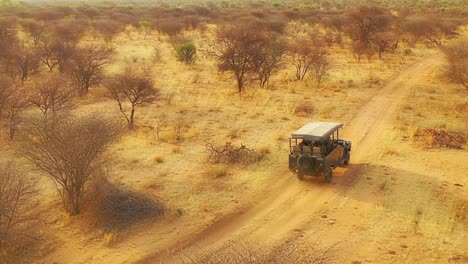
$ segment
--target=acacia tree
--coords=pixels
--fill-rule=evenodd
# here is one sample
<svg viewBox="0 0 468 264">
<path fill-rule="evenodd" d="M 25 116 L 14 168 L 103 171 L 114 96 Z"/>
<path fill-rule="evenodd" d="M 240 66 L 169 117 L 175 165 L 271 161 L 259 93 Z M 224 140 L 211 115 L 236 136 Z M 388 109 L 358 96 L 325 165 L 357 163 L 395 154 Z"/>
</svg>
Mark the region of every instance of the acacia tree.
<svg viewBox="0 0 468 264">
<path fill-rule="evenodd" d="M 270 38 L 266 38 L 264 43 L 254 56 L 252 60 L 252 70 L 256 75 L 258 80 L 261 87 L 265 87 L 267 85 L 271 75 L 278 71 L 283 65 L 283 59 L 286 52 L 285 45 L 278 39 L 274 37 Z"/>
<path fill-rule="evenodd" d="M 69 117 L 58 120 L 53 126 L 49 126 L 41 122 L 31 127 L 25 139 L 25 145 L 21 153 L 34 164 L 36 168 L 49 176 L 56 185 L 66 211 L 72 215 L 80 214 L 81 208 L 81 202 L 88 182 L 100 172 L 103 153 L 107 148 L 117 137 L 119 133 L 119 129 L 111 121 L 95 117 Z"/>
<path fill-rule="evenodd" d="M 29 102 L 36 107 L 41 111 L 46 120 L 51 114 L 53 119 L 59 110 L 64 109 L 74 96 L 75 92 L 64 77 L 57 75 L 51 75 L 46 77 L 41 80 L 35 82 L 32 90 L 29 95 Z"/>
<path fill-rule="evenodd" d="M 446 59 L 448 63 L 448 67 L 446 73 L 449 78 L 452 82 L 457 83 L 463 85 L 468 90 L 468 39 L 462 39 L 453 43 L 442 49 L 445 55 Z"/>
<path fill-rule="evenodd" d="M 29 36 L 32 39 L 34 46 L 37 46 L 42 36 L 45 32 L 45 26 L 39 22 L 36 21 L 31 19 L 27 19 L 20 22 L 23 29 Z"/>
<path fill-rule="evenodd" d="M 20 47 L 16 47 L 15 52 L 13 52 L 6 58 L 5 63 L 5 71 L 9 74 L 12 79 L 18 79 L 24 83 L 27 79 L 27 78 L 31 76 L 39 73 L 39 69 L 40 61 L 35 51 L 28 48 L 19 46 Z"/>
<path fill-rule="evenodd" d="M 237 82 L 238 93 L 242 93 L 245 85 L 251 77 L 253 73 L 252 61 L 259 50 L 262 43 L 264 43 L 264 36 L 260 28 L 247 24 L 240 24 L 236 25 L 223 26 L 217 33 L 217 43 L 214 47 L 214 50 L 209 53 L 216 57 L 219 62 L 218 66 L 219 70 L 232 72 Z"/>
<path fill-rule="evenodd" d="M 386 32 L 382 32 L 376 33 L 372 39 L 372 43 L 374 44 L 377 49 L 378 54 L 380 59 L 382 58 L 382 54 L 388 50 L 391 49 L 395 50 L 399 40 L 398 36 L 395 32 L 391 31 L 384 31 Z"/>
<path fill-rule="evenodd" d="M 311 66 L 315 81 L 316 81 L 317 87 L 317 88 L 320 87 L 321 81 L 325 78 L 332 66 L 327 56 L 326 52 L 322 51 L 320 51 L 315 53 L 315 58 Z"/>
<path fill-rule="evenodd" d="M 148 71 L 138 72 L 128 67 L 123 73 L 117 74 L 110 78 L 106 85 L 108 92 L 108 96 L 117 102 L 118 105 L 121 112 L 126 119 L 130 129 L 134 129 L 134 117 L 137 106 L 144 104 L 151 104 L 158 100 L 160 96 L 159 90 L 154 87 L 154 83 Z M 128 109 L 124 105 L 129 105 Z"/>
<path fill-rule="evenodd" d="M 296 71 L 295 76 L 297 80 L 303 80 L 308 71 L 312 65 L 314 57 L 313 53 L 313 49 L 309 42 L 304 39 L 298 39 L 289 45 L 288 51 L 290 59 L 290 63 L 295 67 Z"/>
<path fill-rule="evenodd" d="M 71 78 L 72 84 L 76 89 L 79 95 L 82 96 L 86 95 L 92 85 L 98 85 L 102 80 L 104 67 L 110 63 L 113 53 L 113 48 L 93 45 L 89 45 L 82 48 L 79 48 L 73 55 L 69 69 L 69 74 Z"/>
<path fill-rule="evenodd" d="M 358 52 L 359 60 L 361 56 L 366 53 L 369 55 L 373 53 L 372 51 L 374 47 L 372 41 L 377 33 L 386 31 L 389 27 L 392 20 L 392 16 L 389 11 L 383 8 L 374 6 L 361 6 L 353 10 L 352 10 L 347 13 L 348 24 L 347 31 L 353 41 L 353 51 Z"/>
</svg>

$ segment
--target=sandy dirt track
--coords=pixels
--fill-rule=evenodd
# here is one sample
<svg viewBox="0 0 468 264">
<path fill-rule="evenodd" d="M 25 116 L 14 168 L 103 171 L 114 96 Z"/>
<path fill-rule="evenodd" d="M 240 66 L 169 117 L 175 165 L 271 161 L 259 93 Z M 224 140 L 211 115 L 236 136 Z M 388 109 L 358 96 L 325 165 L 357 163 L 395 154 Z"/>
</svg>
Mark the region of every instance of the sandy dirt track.
<svg viewBox="0 0 468 264">
<path fill-rule="evenodd" d="M 376 154 L 375 150 L 384 146 L 385 141 L 382 135 L 393 128 L 394 115 L 397 108 L 413 84 L 423 81 L 423 74 L 431 71 L 442 62 L 442 56 L 437 54 L 426 58 L 412 65 L 397 75 L 371 100 L 362 108 L 360 112 L 342 131 L 342 137 L 353 142 L 351 164 L 348 169 L 335 168 L 333 183 L 329 184 L 324 183 L 322 177 L 316 178 L 308 178 L 304 181 L 298 181 L 287 169 L 279 174 L 266 193 L 257 201 L 252 201 L 252 206 L 232 215 L 227 216 L 220 221 L 199 232 L 182 234 L 174 237 L 173 243 L 167 244 L 168 248 L 161 250 L 157 250 L 142 259 L 137 263 L 171 263 L 179 251 L 194 248 L 200 248 L 204 249 L 218 246 L 227 241 L 241 238 L 263 243 L 281 241 L 286 239 L 299 230 L 314 229 L 314 223 L 319 214 L 346 202 L 348 198 L 343 194 L 348 192 L 350 188 L 357 188 L 355 182 L 363 178 L 357 179 L 356 175 L 366 173 L 366 168 L 360 164 L 371 164 Z M 343 215 L 347 220 L 347 226 L 360 226 L 361 217 L 348 217 Z M 335 225 L 333 230 L 330 229 L 330 241 L 347 231 L 338 229 Z"/>
</svg>

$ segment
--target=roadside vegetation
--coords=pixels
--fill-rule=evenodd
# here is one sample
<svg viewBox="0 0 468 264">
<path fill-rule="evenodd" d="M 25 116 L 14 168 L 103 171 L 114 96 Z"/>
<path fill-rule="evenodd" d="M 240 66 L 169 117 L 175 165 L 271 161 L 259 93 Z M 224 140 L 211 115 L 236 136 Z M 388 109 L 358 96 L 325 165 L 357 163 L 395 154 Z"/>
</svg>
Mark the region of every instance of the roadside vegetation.
<svg viewBox="0 0 468 264">
<path fill-rule="evenodd" d="M 25 263 L 35 258 L 47 258 L 47 245 L 36 255 L 43 242 L 31 229 L 45 233 L 54 242 L 74 233 L 83 241 L 101 241 L 114 232 L 124 234 L 142 220 L 155 221 L 164 216 L 182 218 L 203 214 L 209 222 L 234 209 L 226 205 L 244 203 L 269 181 L 265 175 L 277 169 L 287 148 L 286 132 L 311 118 L 348 121 L 366 101 L 376 94 L 390 77 L 411 63 L 440 50 L 446 58 L 446 69 L 439 77 L 440 85 L 429 90 L 427 86 L 413 92 L 412 98 L 424 97 L 434 101 L 445 83 L 452 85 L 448 92 L 460 96 L 451 103 L 434 102 L 442 109 L 456 113 L 457 117 L 435 127 L 456 138 L 456 148 L 465 149 L 467 134 L 459 124 L 467 111 L 468 59 L 467 40 L 458 36 L 466 34 L 467 6 L 462 0 L 452 4 L 447 1 L 432 5 L 421 1 L 410 1 L 406 6 L 390 0 L 348 7 L 341 1 L 321 1 L 305 4 L 300 1 L 230 1 L 166 4 L 111 2 L 58 4 L 0 1 L 0 263 L 7 263 L 21 255 Z M 287 249 L 288 255 L 280 254 L 286 245 L 258 249 L 244 244 L 232 244 L 218 251 L 198 254 L 182 263 L 213 263 L 212 258 L 222 256 L 226 263 L 284 263 L 292 258 L 298 263 L 331 263 L 334 252 L 331 248 Z M 433 127 L 424 120 L 434 108 L 419 111 L 416 117 L 405 115 L 415 105 L 409 105 L 401 114 L 401 130 L 413 138 Z M 419 127 L 409 127 L 408 123 L 416 119 Z M 36 219 L 42 220 L 42 224 L 32 228 Z M 94 219 L 89 229 L 89 217 Z"/>
</svg>

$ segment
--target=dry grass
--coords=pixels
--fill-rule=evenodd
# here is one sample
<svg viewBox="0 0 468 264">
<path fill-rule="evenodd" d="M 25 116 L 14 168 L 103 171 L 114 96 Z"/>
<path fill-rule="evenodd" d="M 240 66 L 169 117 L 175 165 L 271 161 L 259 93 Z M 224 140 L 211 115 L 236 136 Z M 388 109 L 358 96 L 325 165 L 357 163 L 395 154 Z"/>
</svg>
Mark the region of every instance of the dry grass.
<svg viewBox="0 0 468 264">
<path fill-rule="evenodd" d="M 286 242 L 284 244 L 268 245 L 257 245 L 254 243 L 246 241 L 236 242 L 231 241 L 216 249 L 208 251 L 199 250 L 184 252 L 177 263 L 186 264 L 251 264 L 280 264 L 285 263 L 308 264 L 327 264 L 338 263 L 335 254 L 336 250 L 336 245 L 324 246 L 317 243 L 312 243 L 304 241 Z"/>
</svg>

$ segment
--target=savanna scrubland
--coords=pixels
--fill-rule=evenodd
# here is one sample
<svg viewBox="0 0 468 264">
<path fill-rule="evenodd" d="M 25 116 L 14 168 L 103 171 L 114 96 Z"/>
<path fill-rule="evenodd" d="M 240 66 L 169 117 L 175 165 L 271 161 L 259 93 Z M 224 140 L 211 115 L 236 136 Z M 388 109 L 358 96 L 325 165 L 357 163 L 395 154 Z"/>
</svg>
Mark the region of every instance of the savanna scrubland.
<svg viewBox="0 0 468 264">
<path fill-rule="evenodd" d="M 466 151 L 468 74 L 467 5 L 464 1 L 327 1 L 170 1 L 157 3 L 112 1 L 89 3 L 0 1 L 0 263 L 396 263 L 463 263 L 468 261 L 466 250 L 468 200 L 466 175 L 468 155 Z M 288 139 L 291 132 L 310 120 L 344 122 L 343 137 L 354 142 L 350 167 L 336 169 L 332 184 L 324 183 L 321 177 L 300 181 L 287 169 Z"/>
</svg>

